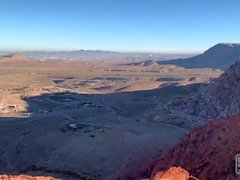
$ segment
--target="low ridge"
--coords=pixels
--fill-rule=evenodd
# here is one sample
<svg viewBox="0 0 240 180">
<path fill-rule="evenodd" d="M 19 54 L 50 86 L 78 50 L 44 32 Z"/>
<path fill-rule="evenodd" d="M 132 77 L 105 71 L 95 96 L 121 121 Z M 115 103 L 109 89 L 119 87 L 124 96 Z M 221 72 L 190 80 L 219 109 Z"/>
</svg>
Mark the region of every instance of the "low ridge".
<svg viewBox="0 0 240 180">
<path fill-rule="evenodd" d="M 28 57 L 20 53 L 15 53 L 13 54 L 5 55 L 0 57 L 0 60 L 18 60 L 16 61 L 23 60 L 27 60 L 28 58 Z"/>
</svg>

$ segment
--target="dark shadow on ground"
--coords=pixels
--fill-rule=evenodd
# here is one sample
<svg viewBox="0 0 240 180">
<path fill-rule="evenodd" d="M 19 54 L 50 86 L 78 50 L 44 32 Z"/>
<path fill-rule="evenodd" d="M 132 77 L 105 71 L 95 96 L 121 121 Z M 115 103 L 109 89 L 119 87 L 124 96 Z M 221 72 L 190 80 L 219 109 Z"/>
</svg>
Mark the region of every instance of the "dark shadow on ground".
<svg viewBox="0 0 240 180">
<path fill-rule="evenodd" d="M 42 174 L 51 175 L 65 179 L 85 179 L 89 178 L 102 179 L 112 179 L 119 176 L 119 173 L 125 172 L 125 169 L 130 169 L 134 172 L 145 162 L 149 162 L 161 151 L 175 144 L 177 140 L 183 136 L 187 131 L 178 127 L 172 127 L 155 122 L 151 119 L 154 114 L 158 113 L 159 106 L 163 106 L 171 99 L 184 97 L 189 94 L 194 92 L 199 88 L 200 84 L 185 86 L 169 86 L 152 90 L 132 92 L 126 92 L 107 94 L 83 94 L 67 93 L 45 94 L 40 96 L 27 98 L 23 99 L 29 104 L 28 112 L 31 116 L 23 118 L 0 118 L 0 173 L 5 174 L 28 174 L 35 175 Z"/>
</svg>

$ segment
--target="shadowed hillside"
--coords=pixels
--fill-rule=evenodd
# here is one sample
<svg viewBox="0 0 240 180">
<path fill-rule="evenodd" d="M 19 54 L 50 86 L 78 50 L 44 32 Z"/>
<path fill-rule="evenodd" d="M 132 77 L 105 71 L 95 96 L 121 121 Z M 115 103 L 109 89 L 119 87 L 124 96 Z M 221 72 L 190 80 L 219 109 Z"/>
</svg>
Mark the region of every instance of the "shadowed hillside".
<svg viewBox="0 0 240 180">
<path fill-rule="evenodd" d="M 191 115 L 188 117 L 197 121 L 206 121 L 218 117 L 226 117 L 237 114 L 240 110 L 240 62 L 236 62 L 236 63 L 226 70 L 220 77 L 215 79 L 209 84 L 202 86 L 198 92 L 194 95 L 182 100 L 178 100 L 173 103 L 169 106 L 173 109 L 177 112 L 185 113 L 186 116 Z"/>
<path fill-rule="evenodd" d="M 215 179 L 220 180 L 224 180 L 228 179 L 231 180 L 240 178 L 235 174 L 235 170 L 234 161 L 235 157 L 240 151 L 240 147 L 239 140 L 240 136 L 239 132 L 240 124 L 240 115 L 224 119 L 218 119 L 210 122 L 205 126 L 194 131 L 187 135 L 174 147 L 169 151 L 160 156 L 153 165 L 153 171 L 150 173 L 152 177 L 159 171 L 164 170 L 172 166 L 180 166 L 185 169 L 189 171 L 189 173 L 201 179 L 206 180 L 211 180 Z"/>
</svg>

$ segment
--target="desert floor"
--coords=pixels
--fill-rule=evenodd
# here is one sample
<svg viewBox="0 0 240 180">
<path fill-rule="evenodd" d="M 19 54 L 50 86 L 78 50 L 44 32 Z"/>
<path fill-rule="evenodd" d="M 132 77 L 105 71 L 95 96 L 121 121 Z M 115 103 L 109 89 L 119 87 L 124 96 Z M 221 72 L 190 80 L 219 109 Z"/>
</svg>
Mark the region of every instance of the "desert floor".
<svg viewBox="0 0 240 180">
<path fill-rule="evenodd" d="M 218 77 L 222 71 L 207 69 L 185 69 L 180 67 L 165 65 L 123 65 L 111 63 L 91 63 L 71 61 L 35 61 L 31 60 L 21 61 L 0 61 L 0 173 L 21 174 L 42 174 L 51 175 L 65 179 L 83 179 L 91 176 L 97 179 L 110 180 L 119 178 L 123 174 L 135 175 L 143 165 L 150 162 L 164 150 L 174 145 L 176 141 L 187 133 L 189 128 L 173 122 L 173 118 L 165 108 L 166 104 L 172 100 L 184 97 L 196 91 L 201 83 L 205 83 L 211 78 Z"/>
</svg>

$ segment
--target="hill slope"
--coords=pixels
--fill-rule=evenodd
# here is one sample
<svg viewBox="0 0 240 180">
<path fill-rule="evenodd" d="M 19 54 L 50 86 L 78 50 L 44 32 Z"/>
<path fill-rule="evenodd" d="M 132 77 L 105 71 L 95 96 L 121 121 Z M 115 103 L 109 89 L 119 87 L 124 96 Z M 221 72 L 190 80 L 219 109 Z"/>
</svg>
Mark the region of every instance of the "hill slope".
<svg viewBox="0 0 240 180">
<path fill-rule="evenodd" d="M 187 68 L 211 68 L 224 70 L 226 69 L 237 60 L 240 60 L 240 44 L 236 43 L 221 43 L 212 47 L 200 55 L 189 58 L 183 59 L 179 59 L 163 61 L 159 61 L 159 64 L 171 64 L 184 67 Z"/>
<path fill-rule="evenodd" d="M 240 115 L 226 119 L 218 119 L 210 122 L 205 126 L 194 131 L 187 135 L 174 147 L 169 151 L 160 156 L 158 160 L 155 163 L 152 173 L 151 172 L 152 178 L 159 171 L 161 171 L 172 166 L 180 166 L 185 169 L 191 174 L 201 179 L 207 180 L 214 179 L 222 180 L 231 179 L 240 179 L 235 174 L 235 170 L 234 163 L 235 155 L 240 152 L 240 144 L 238 143 L 240 138 L 239 127 L 240 129 Z"/>
<path fill-rule="evenodd" d="M 192 119 L 196 118 L 196 121 L 203 120 L 207 120 L 212 119 L 218 117 L 225 117 L 237 114 L 240 110 L 240 62 L 237 62 L 227 70 L 218 78 L 212 81 L 210 84 L 202 86 L 198 93 L 183 100 L 179 100 L 171 104 L 170 103 L 170 107 L 175 113 L 175 114 L 179 113 L 183 114 L 190 115 Z"/>
</svg>

